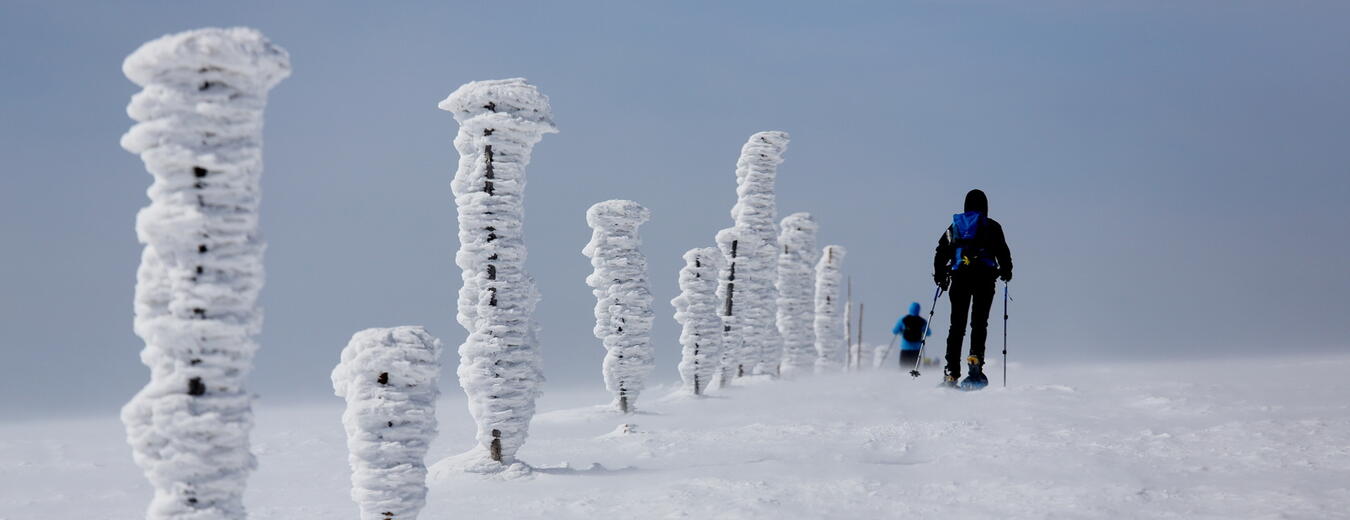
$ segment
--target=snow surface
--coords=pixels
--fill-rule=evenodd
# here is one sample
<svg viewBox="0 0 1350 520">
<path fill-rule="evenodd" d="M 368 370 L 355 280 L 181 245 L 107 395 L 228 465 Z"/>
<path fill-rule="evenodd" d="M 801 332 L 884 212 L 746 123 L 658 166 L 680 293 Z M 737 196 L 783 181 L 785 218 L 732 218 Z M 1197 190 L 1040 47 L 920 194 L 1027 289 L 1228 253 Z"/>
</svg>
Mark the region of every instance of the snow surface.
<svg viewBox="0 0 1350 520">
<path fill-rule="evenodd" d="M 145 88 L 133 96 L 126 113 L 138 122 L 120 140 L 126 150 L 141 156 L 154 181 L 147 193 L 152 202 L 137 214 L 136 233 L 144 247 L 135 294 L 135 332 L 146 342 L 140 360 L 151 369 L 150 382 L 123 408 L 122 417 L 135 458 L 157 490 L 145 516 L 154 519 L 234 519 L 246 516 L 242 500 L 246 480 L 256 464 L 249 448 L 252 397 L 245 387 L 263 317 L 257 301 L 263 282 L 263 245 L 258 230 L 262 160 L 262 125 L 268 90 L 289 74 L 288 55 L 256 31 L 245 28 L 220 29 L 209 28 L 168 35 L 143 45 L 123 62 L 126 76 Z"/>
<path fill-rule="evenodd" d="M 616 410 L 631 412 L 654 366 L 654 353 L 649 335 L 654 317 L 645 256 L 640 251 L 641 239 L 637 229 L 650 219 L 650 211 L 636 202 L 627 200 L 609 200 L 591 205 L 586 214 L 587 223 L 593 230 L 592 238 L 581 252 L 591 260 L 594 271 L 586 280 L 597 300 L 594 310 L 596 322 L 593 332 L 607 352 L 602 365 L 602 372 L 607 389 L 614 394 L 613 405 Z"/>
<path fill-rule="evenodd" d="M 425 502 L 427 469 L 423 458 L 437 433 L 435 406 L 439 391 L 441 343 L 420 326 L 403 326 L 392 328 L 371 328 L 356 333 L 341 354 L 341 360 L 331 374 L 336 396 L 345 398 L 347 405 L 342 417 L 352 471 L 352 499 L 359 505 L 362 520 L 415 519 Z"/>
<path fill-rule="evenodd" d="M 896 371 L 845 373 L 732 387 L 706 399 L 650 399 L 643 414 L 622 416 L 591 407 L 606 391 L 554 391 L 541 400 L 530 442 L 519 455 L 539 465 L 528 478 L 507 481 L 469 473 L 433 483 L 423 518 L 970 518 L 1345 519 L 1350 508 L 1350 401 L 1350 355 L 1320 357 L 1101 365 L 1011 366 L 1009 388 L 999 388 L 997 359 L 990 359 L 994 386 L 974 394 L 934 388 L 942 371 L 933 368 L 916 380 Z M 115 413 L 89 418 L 0 424 L 0 520 L 141 518 L 151 490 L 129 457 Z M 254 447 L 260 462 L 244 499 L 253 517 L 316 520 L 352 518 L 341 403 L 292 408 L 258 405 Z M 463 394 L 444 394 L 437 410 L 443 435 L 431 446 L 431 456 L 451 455 L 473 441 L 475 426 L 465 411 Z"/>
<path fill-rule="evenodd" d="M 817 248 L 816 235 L 819 227 L 809 213 L 795 213 L 782 220 L 779 239 L 777 291 L 777 323 L 784 345 L 780 373 L 786 377 L 812 373 L 816 358 L 814 322 L 815 316 L 815 269 L 820 253 Z"/>
<path fill-rule="evenodd" d="M 459 382 L 470 397 L 469 410 L 478 421 L 477 447 L 472 453 L 485 457 L 494 443 L 499 443 L 501 460 L 509 465 L 525 439 L 543 379 L 538 350 L 537 325 L 532 316 L 539 297 L 532 277 L 525 271 L 526 249 L 523 236 L 526 171 L 533 147 L 545 134 L 556 132 L 547 98 L 522 78 L 472 82 L 462 85 L 437 106 L 452 113 L 460 125 L 454 144 L 461 158 L 451 186 L 457 206 L 460 248 L 454 261 L 462 270 L 456 318 L 469 334 L 460 348 Z"/>
</svg>

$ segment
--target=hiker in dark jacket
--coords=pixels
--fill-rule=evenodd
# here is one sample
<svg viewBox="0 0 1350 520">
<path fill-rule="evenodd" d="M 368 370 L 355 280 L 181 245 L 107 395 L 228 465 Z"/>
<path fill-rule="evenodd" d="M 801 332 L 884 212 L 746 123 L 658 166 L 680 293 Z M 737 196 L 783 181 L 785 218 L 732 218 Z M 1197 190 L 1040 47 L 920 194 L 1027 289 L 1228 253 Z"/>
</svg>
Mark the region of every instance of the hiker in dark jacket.
<svg viewBox="0 0 1350 520">
<path fill-rule="evenodd" d="M 965 199 L 964 212 L 953 216 L 953 222 L 939 239 L 934 258 L 934 280 L 939 287 L 949 291 L 951 306 L 951 323 L 948 335 L 944 385 L 955 386 L 960 376 L 961 349 L 968 318 L 971 330 L 970 355 L 967 359 L 971 372 L 961 386 L 978 388 L 988 384 L 983 369 L 989 316 L 995 293 L 996 278 L 1011 281 L 1013 264 L 1001 224 L 988 217 L 988 203 L 986 195 L 979 189 L 969 191 Z"/>
</svg>

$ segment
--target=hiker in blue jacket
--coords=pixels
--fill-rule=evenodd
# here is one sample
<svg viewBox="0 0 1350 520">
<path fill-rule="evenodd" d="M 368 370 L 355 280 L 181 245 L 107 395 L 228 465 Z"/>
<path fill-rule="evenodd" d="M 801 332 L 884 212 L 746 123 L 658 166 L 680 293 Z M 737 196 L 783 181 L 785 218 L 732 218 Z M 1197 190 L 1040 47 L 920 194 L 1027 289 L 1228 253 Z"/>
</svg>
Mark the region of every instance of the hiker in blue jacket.
<svg viewBox="0 0 1350 520">
<path fill-rule="evenodd" d="M 938 286 L 948 291 L 951 304 L 951 324 L 948 334 L 944 385 L 955 387 L 960 376 L 961 351 L 968 317 L 970 328 L 970 355 L 967 359 L 970 371 L 966 380 L 961 382 L 962 387 L 981 388 L 989 382 L 983 372 L 989 315 L 996 290 L 996 279 L 1010 281 L 1012 277 L 1012 262 L 1002 227 L 998 222 L 988 217 L 988 203 L 986 195 L 976 188 L 966 195 L 963 213 L 953 215 L 952 223 L 939 239 L 934 258 L 934 280 Z"/>
<path fill-rule="evenodd" d="M 919 302 L 914 302 L 910 305 L 908 314 L 900 318 L 893 328 L 893 334 L 900 337 L 899 347 L 900 351 L 900 367 L 905 368 L 911 368 L 915 367 L 919 357 L 924 339 L 932 334 L 927 325 L 927 320 L 921 317 L 921 308 Z"/>
</svg>

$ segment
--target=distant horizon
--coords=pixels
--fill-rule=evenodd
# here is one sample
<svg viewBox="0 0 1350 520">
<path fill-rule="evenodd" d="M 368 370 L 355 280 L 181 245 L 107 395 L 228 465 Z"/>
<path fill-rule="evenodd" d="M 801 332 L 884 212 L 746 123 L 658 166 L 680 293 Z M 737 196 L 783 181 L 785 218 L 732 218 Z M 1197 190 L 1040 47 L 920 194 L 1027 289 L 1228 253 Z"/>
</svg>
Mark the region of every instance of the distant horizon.
<svg viewBox="0 0 1350 520">
<path fill-rule="evenodd" d="M 1313 2 L 1291 6 L 1258 3 L 1082 5 L 1047 0 L 1022 4 L 917 2 L 873 7 L 747 4 L 617 5 L 503 1 L 491 12 L 424 1 L 380 9 L 306 1 L 242 6 L 15 2 L 0 8 L 0 51 L 10 73 L 0 83 L 1 239 L 6 245 L 0 351 L 14 372 L 0 380 L 6 415 L 27 418 L 117 410 L 149 379 L 132 326 L 132 289 L 141 252 L 132 226 L 151 180 L 139 158 L 119 148 L 118 139 L 133 123 L 124 110 L 138 88 L 121 74 L 121 61 L 141 44 L 162 35 L 205 26 L 251 26 L 290 52 L 295 73 L 273 90 L 266 112 L 262 212 L 267 280 L 262 295 L 265 320 L 251 385 L 263 403 L 335 400 L 327 376 L 353 332 L 373 326 L 422 325 L 445 344 L 441 387 L 456 393 L 456 349 L 466 333 L 456 322 L 455 209 L 449 186 L 458 158 L 451 143 L 458 125 L 435 104 L 467 81 L 525 76 L 549 98 L 560 133 L 543 137 L 528 168 L 525 213 L 528 266 L 544 297 L 536 312 L 548 389 L 600 387 L 602 348 L 594 335 L 584 212 L 594 201 L 632 199 L 653 210 L 642 231 L 655 303 L 656 383 L 677 380 L 678 330 L 670 304 L 683 251 L 713 245 L 713 234 L 731 224 L 736 154 L 752 132 L 781 129 L 792 135 L 778 177 L 778 217 L 806 210 L 822 225 L 818 245 L 843 244 L 857 302 L 867 303 L 865 341 L 879 345 L 910 301 L 930 306 L 933 246 L 971 187 L 988 192 L 991 216 L 1004 225 L 1015 262 L 1008 340 L 1011 361 L 1044 364 L 1325 355 L 1350 353 L 1350 274 L 1340 265 L 1350 250 L 1336 224 L 1350 221 L 1350 69 L 1349 4 Z M 947 329 L 945 296 L 928 345 L 937 356 Z M 1001 347 L 1000 301 L 990 320 L 989 357 Z"/>
</svg>

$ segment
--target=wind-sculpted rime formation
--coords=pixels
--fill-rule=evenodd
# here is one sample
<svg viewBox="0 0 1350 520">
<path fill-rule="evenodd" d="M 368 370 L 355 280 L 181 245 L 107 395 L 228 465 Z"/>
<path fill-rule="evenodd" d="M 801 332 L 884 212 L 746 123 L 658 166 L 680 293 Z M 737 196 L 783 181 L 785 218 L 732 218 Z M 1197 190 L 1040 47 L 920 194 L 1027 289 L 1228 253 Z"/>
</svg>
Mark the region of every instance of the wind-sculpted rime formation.
<svg viewBox="0 0 1350 520">
<path fill-rule="evenodd" d="M 470 333 L 460 348 L 459 379 L 478 427 L 476 439 L 491 460 L 509 465 L 525 439 L 542 381 L 533 311 L 539 298 L 533 279 L 525 271 L 526 248 L 523 239 L 523 198 L 526 181 L 525 171 L 534 145 L 547 133 L 556 133 L 547 98 L 522 78 L 474 82 L 461 86 L 438 105 L 453 114 L 461 126 L 453 143 L 461 156 L 452 186 L 458 213 L 460 247 L 455 262 L 462 270 L 463 285 L 459 293 L 457 321 Z"/>
<path fill-rule="evenodd" d="M 352 473 L 352 498 L 360 506 L 361 520 L 414 520 L 424 505 L 427 492 L 425 454 L 437 431 L 435 401 L 439 393 L 437 382 L 440 370 L 441 343 L 422 327 L 404 326 L 393 328 L 372 328 L 356 333 L 341 354 L 341 361 L 331 374 L 336 395 L 346 399 L 347 406 L 343 416 Z"/>
<path fill-rule="evenodd" d="M 778 307 L 777 324 L 784 342 L 784 352 L 781 371 L 784 376 L 811 373 L 816 359 L 814 322 L 815 310 L 815 265 L 819 258 L 816 242 L 817 225 L 810 213 L 795 213 L 783 219 L 779 236 L 778 277 L 776 286 L 778 291 Z"/>
<path fill-rule="evenodd" d="M 681 361 L 678 367 L 683 384 L 682 391 L 695 395 L 701 395 L 718 370 L 721 364 L 723 325 L 718 315 L 719 301 L 717 296 L 718 272 L 722 264 L 722 254 L 717 248 L 698 248 L 687 251 L 683 256 L 685 263 L 679 274 L 679 286 L 682 293 L 670 302 L 676 309 L 675 320 L 682 325 L 680 341 L 683 348 Z"/>
<path fill-rule="evenodd" d="M 636 202 L 625 200 L 609 200 L 592 205 L 586 213 L 587 224 L 593 229 L 592 238 L 582 251 L 590 259 L 594 270 L 587 278 L 587 283 L 592 289 L 597 301 L 594 311 L 596 322 L 593 332 L 602 341 L 607 353 L 603 362 L 603 374 L 607 390 L 615 394 L 614 406 L 622 413 L 630 413 L 645 384 L 645 380 L 655 365 L 649 335 L 653 319 L 652 300 L 648 282 L 646 258 L 639 250 L 641 242 L 637 229 L 650 218 L 650 211 Z"/>
<path fill-rule="evenodd" d="M 842 279 L 842 264 L 846 251 L 842 246 L 831 245 L 825 247 L 816 268 L 815 305 L 814 328 L 816 337 L 815 344 L 816 355 L 815 368 L 816 373 L 838 371 L 843 368 L 846 353 L 845 349 L 846 341 L 843 317 L 840 312 L 840 291 Z"/>
<path fill-rule="evenodd" d="M 747 371 L 752 369 L 755 374 L 777 375 L 782 356 L 783 339 L 776 324 L 777 310 L 778 231 L 775 192 L 776 173 L 789 140 L 788 134 L 780 131 L 767 131 L 753 134 L 743 147 L 736 168 L 738 200 L 731 212 L 736 227 L 740 229 L 741 244 L 739 249 L 737 290 L 743 295 L 739 321 L 743 331 L 744 349 L 747 355 L 743 362 Z"/>
<path fill-rule="evenodd" d="M 747 365 L 747 360 L 753 359 L 746 350 L 742 326 L 742 319 L 739 314 L 744 307 L 743 296 L 737 271 L 740 260 L 741 228 L 732 227 L 719 231 L 715 239 L 723 259 L 718 274 L 718 283 L 716 295 L 719 302 L 723 333 L 721 354 L 719 363 L 720 371 L 719 384 L 726 384 L 731 378 L 743 376 L 752 365 Z"/>
<path fill-rule="evenodd" d="M 121 411 L 135 460 L 152 484 L 155 493 L 146 516 L 150 519 L 241 519 L 246 516 L 242 498 L 248 475 L 257 464 L 248 444 L 252 425 L 251 396 L 245 388 L 263 317 L 256 300 L 263 283 L 263 245 L 258 232 L 263 114 L 268 91 L 291 72 L 287 53 L 250 28 L 209 28 L 168 35 L 143 45 L 123 62 L 123 73 L 144 90 L 133 96 L 127 112 L 137 123 L 120 140 L 126 150 L 140 155 L 155 180 L 147 193 L 152 203 L 137 214 L 137 237 L 144 246 L 135 297 L 135 332 L 146 342 L 140 358 L 151 370 L 151 380 Z"/>
</svg>

